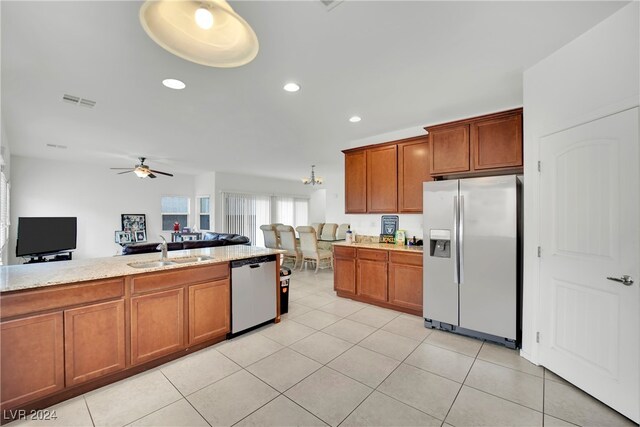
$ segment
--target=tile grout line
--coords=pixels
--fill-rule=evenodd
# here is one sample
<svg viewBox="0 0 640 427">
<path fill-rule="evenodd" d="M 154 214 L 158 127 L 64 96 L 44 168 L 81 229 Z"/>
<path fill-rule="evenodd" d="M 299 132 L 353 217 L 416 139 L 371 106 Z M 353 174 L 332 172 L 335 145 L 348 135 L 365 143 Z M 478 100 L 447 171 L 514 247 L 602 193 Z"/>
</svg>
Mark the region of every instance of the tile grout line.
<svg viewBox="0 0 640 427">
<path fill-rule="evenodd" d="M 89 407 L 88 403 L 86 399 L 86 395 L 83 394 L 82 397 L 88 412 L 93 426 L 95 427 L 95 423 L 93 419 L 93 416 Z"/>
<path fill-rule="evenodd" d="M 189 400 L 173 383 L 165 374 L 161 369 L 158 369 L 159 371 L 164 377 L 178 392 L 182 397 L 200 416 L 210 427 L 211 425 L 207 419 L 197 410 Z M 144 416 L 147 416 L 158 411 L 167 407 L 179 401 L 179 400 L 175 402 L 173 402 L 161 408 L 146 415 Z M 143 416 L 139 419 L 144 418 Z"/>
</svg>

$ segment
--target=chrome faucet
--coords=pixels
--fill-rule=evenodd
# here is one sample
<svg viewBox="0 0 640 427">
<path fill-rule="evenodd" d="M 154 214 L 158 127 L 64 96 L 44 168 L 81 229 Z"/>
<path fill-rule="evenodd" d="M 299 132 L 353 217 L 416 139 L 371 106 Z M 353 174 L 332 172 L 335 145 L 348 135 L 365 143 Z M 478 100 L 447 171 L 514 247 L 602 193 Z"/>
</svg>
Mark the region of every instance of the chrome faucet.
<svg viewBox="0 0 640 427">
<path fill-rule="evenodd" d="M 161 261 L 163 261 L 167 260 L 168 256 L 167 254 L 168 246 L 166 239 L 161 235 L 160 236 L 163 241 L 163 242 L 159 244 L 156 248 L 157 249 L 161 249 L 162 253 L 161 257 Z"/>
</svg>

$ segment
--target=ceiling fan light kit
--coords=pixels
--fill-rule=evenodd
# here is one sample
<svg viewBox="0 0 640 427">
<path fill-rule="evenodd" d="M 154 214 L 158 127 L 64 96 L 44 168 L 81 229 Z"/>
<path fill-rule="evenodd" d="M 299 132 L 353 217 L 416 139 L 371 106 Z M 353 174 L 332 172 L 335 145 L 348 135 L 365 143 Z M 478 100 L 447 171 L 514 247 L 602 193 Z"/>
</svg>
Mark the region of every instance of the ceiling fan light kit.
<svg viewBox="0 0 640 427">
<path fill-rule="evenodd" d="M 156 174 L 164 175 L 166 176 L 173 177 L 173 174 L 168 173 L 156 170 L 149 169 L 149 166 L 144 164 L 146 157 L 138 157 L 140 164 L 136 164 L 134 168 L 110 168 L 113 170 L 125 170 L 122 172 L 117 173 L 120 174 L 124 174 L 133 172 L 137 177 L 142 178 L 156 178 Z"/>
<path fill-rule="evenodd" d="M 202 1 L 182 0 L 147 0 L 141 7 L 139 16 L 142 27 L 152 40 L 169 52 L 186 60 L 206 66 L 225 68 L 239 67 L 250 62 L 256 57 L 259 47 L 257 36 L 249 24 L 230 7 L 226 0 L 206 0 Z"/>
<path fill-rule="evenodd" d="M 303 178 L 302 181 L 305 185 L 309 185 L 310 184 L 315 186 L 316 185 L 322 185 L 324 181 L 322 177 L 316 177 L 314 167 L 315 169 L 315 165 L 312 165 L 311 176 L 307 178 Z"/>
</svg>

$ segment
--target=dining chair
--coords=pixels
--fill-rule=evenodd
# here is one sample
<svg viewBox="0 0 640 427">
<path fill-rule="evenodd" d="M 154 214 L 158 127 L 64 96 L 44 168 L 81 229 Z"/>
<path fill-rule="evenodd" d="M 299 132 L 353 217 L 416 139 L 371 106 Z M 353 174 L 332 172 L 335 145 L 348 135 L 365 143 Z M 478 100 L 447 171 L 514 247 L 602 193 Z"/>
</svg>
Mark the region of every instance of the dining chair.
<svg viewBox="0 0 640 427">
<path fill-rule="evenodd" d="M 300 270 L 306 267 L 306 263 L 310 261 L 315 262 L 316 266 L 315 272 L 317 273 L 319 268 L 333 268 L 333 257 L 331 251 L 318 248 L 317 236 L 314 228 L 310 226 L 300 226 L 296 228 L 300 238 L 300 247 L 302 254 L 302 262 Z"/>
<path fill-rule="evenodd" d="M 280 249 L 288 251 L 282 255 L 285 261 L 288 259 L 293 259 L 294 264 L 292 269 L 295 269 L 299 261 L 302 261 L 302 253 L 296 242 L 295 232 L 293 227 L 288 225 L 278 225 L 276 228 L 276 232 L 279 233 L 280 239 Z"/>
<path fill-rule="evenodd" d="M 263 231 L 264 239 L 264 243 L 265 247 L 275 249 L 279 249 L 277 238 L 276 231 L 274 226 L 270 224 L 260 225 L 260 229 Z"/>
<path fill-rule="evenodd" d="M 345 240 L 346 238 L 346 231 L 349 229 L 350 225 L 345 223 L 346 224 L 341 224 L 338 228 L 336 234 L 336 240 Z"/>
<path fill-rule="evenodd" d="M 322 229 L 322 232 L 320 238 L 321 240 L 325 240 L 329 241 L 336 240 L 336 230 L 338 227 L 338 225 L 334 223 L 325 223 Z"/>
<path fill-rule="evenodd" d="M 321 235 L 323 226 L 324 226 L 324 223 L 312 223 L 311 225 L 314 229 L 315 230 L 317 239 L 319 239 Z"/>
</svg>

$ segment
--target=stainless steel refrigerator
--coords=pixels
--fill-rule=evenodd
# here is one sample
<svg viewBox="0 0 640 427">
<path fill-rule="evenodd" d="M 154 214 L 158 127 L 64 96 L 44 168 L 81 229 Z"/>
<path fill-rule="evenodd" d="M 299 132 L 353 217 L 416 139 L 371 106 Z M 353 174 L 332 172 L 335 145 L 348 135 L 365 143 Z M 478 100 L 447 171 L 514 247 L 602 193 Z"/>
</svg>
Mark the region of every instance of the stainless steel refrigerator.
<svg viewBox="0 0 640 427">
<path fill-rule="evenodd" d="M 521 289 L 520 242 L 520 178 L 514 175 L 424 182 L 424 252 L 423 311 L 426 327 L 437 328 L 493 341 L 515 348 L 519 343 L 520 293 Z"/>
</svg>

